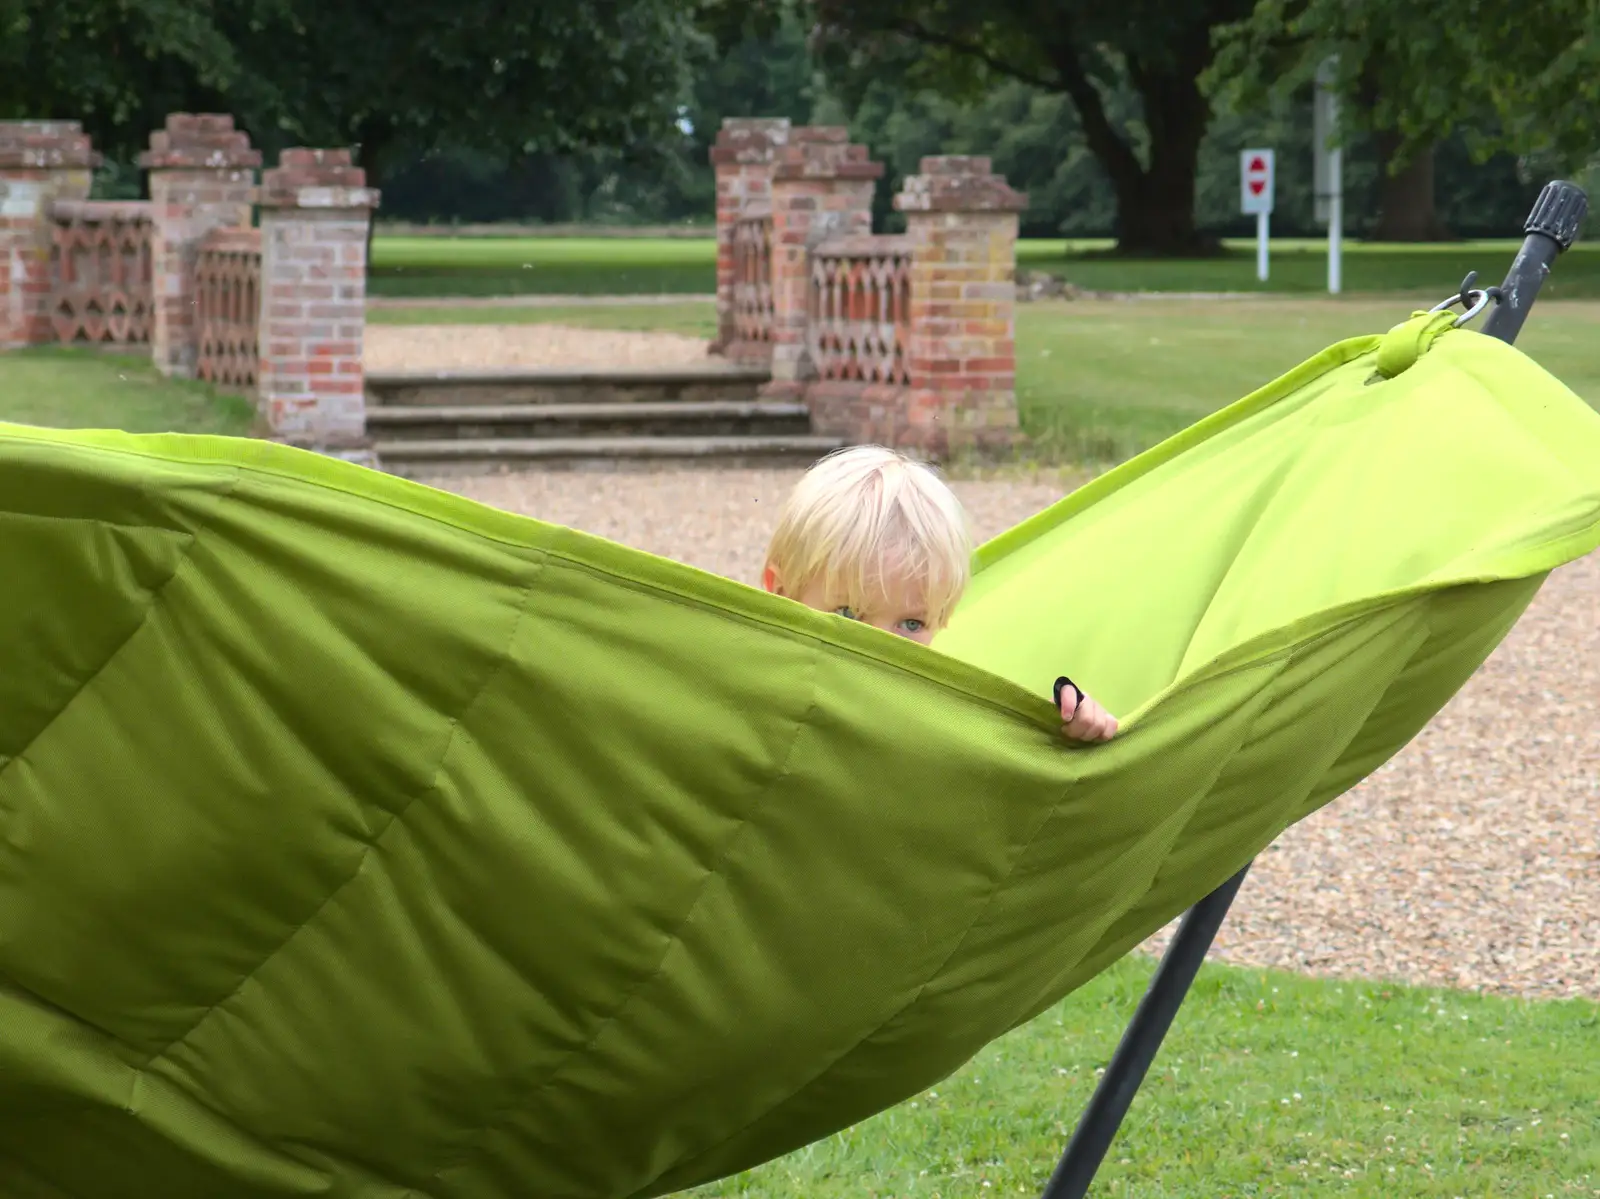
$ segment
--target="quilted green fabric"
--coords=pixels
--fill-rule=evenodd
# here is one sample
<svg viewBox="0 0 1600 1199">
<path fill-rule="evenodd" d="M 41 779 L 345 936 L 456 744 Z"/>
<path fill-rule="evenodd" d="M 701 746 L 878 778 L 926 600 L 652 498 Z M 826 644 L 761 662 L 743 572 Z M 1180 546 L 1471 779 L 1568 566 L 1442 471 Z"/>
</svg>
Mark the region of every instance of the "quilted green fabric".
<svg viewBox="0 0 1600 1199">
<path fill-rule="evenodd" d="M 760 1162 L 898 1102 L 1062 997 L 1235 872 L 1286 827 L 1351 786 L 1409 740 L 1505 635 L 1548 571 L 1600 544 L 1600 418 L 1518 350 L 1422 319 L 1390 337 L 1349 340 L 985 546 L 970 595 L 934 650 L 691 569 L 347 464 L 254 441 L 0 427 L 0 1188 L 7 1199 L 584 1198 L 661 1194 Z M 1125 720 L 1122 736 L 1100 747 L 1065 746 L 1047 692 L 1066 671 Z"/>
</svg>

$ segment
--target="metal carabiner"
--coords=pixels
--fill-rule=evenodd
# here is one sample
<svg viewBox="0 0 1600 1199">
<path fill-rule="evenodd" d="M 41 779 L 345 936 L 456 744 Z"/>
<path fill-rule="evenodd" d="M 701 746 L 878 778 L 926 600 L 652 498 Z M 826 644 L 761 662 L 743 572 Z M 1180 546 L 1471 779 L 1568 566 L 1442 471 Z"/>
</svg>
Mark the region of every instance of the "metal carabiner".
<svg viewBox="0 0 1600 1199">
<path fill-rule="evenodd" d="M 1465 311 L 1454 322 L 1453 327 L 1459 328 L 1480 314 L 1491 301 L 1498 303 L 1501 295 L 1498 287 L 1476 288 L 1477 271 L 1468 272 L 1458 293 L 1431 308 L 1429 312 L 1443 312 L 1459 303 Z"/>
</svg>

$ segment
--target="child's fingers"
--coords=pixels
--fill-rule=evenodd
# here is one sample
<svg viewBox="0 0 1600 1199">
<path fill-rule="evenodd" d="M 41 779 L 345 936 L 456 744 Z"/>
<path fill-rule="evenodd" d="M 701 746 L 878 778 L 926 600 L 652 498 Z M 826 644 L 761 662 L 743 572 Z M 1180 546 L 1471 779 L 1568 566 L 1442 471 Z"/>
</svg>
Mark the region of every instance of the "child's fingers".
<svg viewBox="0 0 1600 1199">
<path fill-rule="evenodd" d="M 1070 715 L 1066 710 L 1066 701 L 1064 696 L 1063 705 L 1063 734 L 1075 740 L 1108 741 L 1115 735 L 1118 726 L 1114 718 L 1089 697 L 1085 697 L 1081 703 L 1077 703 Z"/>
<path fill-rule="evenodd" d="M 1083 701 L 1079 702 L 1069 719 L 1065 720 L 1063 730 L 1066 736 L 1078 740 L 1090 740 L 1098 737 L 1098 722 L 1093 702 L 1086 697 Z"/>
</svg>

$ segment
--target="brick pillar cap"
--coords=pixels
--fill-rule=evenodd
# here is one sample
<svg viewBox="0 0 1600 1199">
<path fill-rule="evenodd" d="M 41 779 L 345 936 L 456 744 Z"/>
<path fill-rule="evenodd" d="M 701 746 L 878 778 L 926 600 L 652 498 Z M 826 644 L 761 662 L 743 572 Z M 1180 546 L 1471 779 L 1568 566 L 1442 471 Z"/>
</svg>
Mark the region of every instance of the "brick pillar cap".
<svg viewBox="0 0 1600 1199">
<path fill-rule="evenodd" d="M 78 121 L 0 121 L 0 169 L 90 169 L 100 165 L 102 157 L 92 149 L 91 142 Z"/>
<path fill-rule="evenodd" d="M 148 149 L 138 157 L 138 166 L 150 170 L 177 169 L 233 170 L 257 168 L 262 164 L 261 152 L 251 147 L 247 133 L 235 129 L 233 118 L 227 114 L 204 114 L 172 113 L 167 116 L 164 129 L 151 132 Z"/>
<path fill-rule="evenodd" d="M 1020 212 L 1028 207 L 1027 195 L 1014 190 L 1002 176 L 992 173 L 991 159 L 980 156 L 935 156 L 921 159 L 921 174 L 905 178 L 901 192 L 894 199 L 895 210 L 902 212 Z"/>
<path fill-rule="evenodd" d="M 379 204 L 379 191 L 365 187 L 365 171 L 354 164 L 349 149 L 322 149 L 290 148 L 281 152 L 278 166 L 263 173 L 258 204 L 264 208 L 293 209 L 376 209 Z"/>
<path fill-rule="evenodd" d="M 789 139 L 791 143 L 826 144 L 844 145 L 849 143 L 848 129 L 843 126 L 802 126 L 794 129 Z"/>
<path fill-rule="evenodd" d="M 774 180 L 876 180 L 884 174 L 884 165 L 869 160 L 867 146 L 848 143 L 843 128 L 812 128 L 796 131 L 790 142 L 779 149 L 773 173 Z"/>
<path fill-rule="evenodd" d="M 790 135 L 791 124 L 787 118 L 725 118 L 710 153 L 711 162 L 715 165 L 765 164 L 771 162 L 778 147 L 786 143 Z"/>
</svg>

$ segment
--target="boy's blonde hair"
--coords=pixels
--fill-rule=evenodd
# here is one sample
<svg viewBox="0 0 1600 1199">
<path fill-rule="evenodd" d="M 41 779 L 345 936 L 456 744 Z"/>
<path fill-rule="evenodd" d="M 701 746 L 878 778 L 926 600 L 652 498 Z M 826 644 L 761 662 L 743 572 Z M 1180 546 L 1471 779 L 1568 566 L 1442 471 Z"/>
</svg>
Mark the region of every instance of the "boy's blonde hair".
<svg viewBox="0 0 1600 1199">
<path fill-rule="evenodd" d="M 890 580 L 922 587 L 930 628 L 942 629 L 970 579 L 972 545 L 965 514 L 955 495 L 932 467 L 883 446 L 867 445 L 834 452 L 812 467 L 792 492 L 781 510 L 766 561 L 791 597 L 818 580 L 853 607 L 866 608 L 873 598 L 888 598 Z"/>
</svg>

